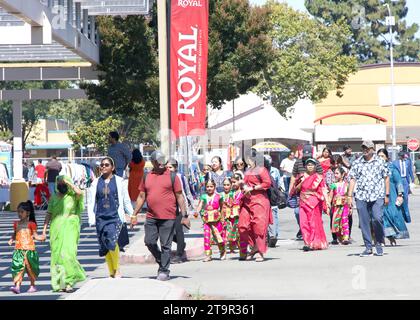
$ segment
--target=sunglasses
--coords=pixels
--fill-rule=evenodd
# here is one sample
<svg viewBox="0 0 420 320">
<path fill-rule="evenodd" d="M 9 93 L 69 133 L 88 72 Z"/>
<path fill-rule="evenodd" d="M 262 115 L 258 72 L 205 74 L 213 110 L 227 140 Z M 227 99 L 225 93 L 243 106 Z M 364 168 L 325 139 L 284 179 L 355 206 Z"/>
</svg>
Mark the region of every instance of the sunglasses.
<svg viewBox="0 0 420 320">
<path fill-rule="evenodd" d="M 243 166 L 245 164 L 241 162 L 235 164 L 238 165 Z"/>
<path fill-rule="evenodd" d="M 100 166 L 101 168 L 105 167 L 109 167 L 112 165 L 108 163 L 101 163 Z"/>
</svg>

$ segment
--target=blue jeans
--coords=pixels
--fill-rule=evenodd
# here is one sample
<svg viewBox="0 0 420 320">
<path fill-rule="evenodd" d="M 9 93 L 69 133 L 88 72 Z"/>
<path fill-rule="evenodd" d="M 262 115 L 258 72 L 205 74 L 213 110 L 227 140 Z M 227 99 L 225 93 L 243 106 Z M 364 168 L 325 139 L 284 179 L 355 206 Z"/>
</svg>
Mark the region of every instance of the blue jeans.
<svg viewBox="0 0 420 320">
<path fill-rule="evenodd" d="M 270 224 L 268 227 L 269 237 L 273 237 L 278 238 L 280 233 L 279 228 L 279 208 L 277 207 L 271 207 L 273 215 L 273 224 Z"/>
<path fill-rule="evenodd" d="M 300 225 L 299 210 L 299 206 L 295 208 L 294 207 L 294 212 L 297 223 L 299 227 L 298 235 L 299 234 L 301 234 Z"/>
<path fill-rule="evenodd" d="M 360 224 L 361 229 L 364 242 L 366 249 L 371 250 L 372 248 L 372 230 L 375 238 L 375 245 L 379 245 L 384 242 L 384 236 L 383 213 L 384 199 L 378 199 L 372 202 L 363 201 L 356 198 L 356 204 L 358 212 Z M 373 230 L 370 229 L 372 224 Z"/>
<path fill-rule="evenodd" d="M 48 187 L 51 197 L 54 193 L 55 195 L 55 182 L 48 182 Z"/>
</svg>

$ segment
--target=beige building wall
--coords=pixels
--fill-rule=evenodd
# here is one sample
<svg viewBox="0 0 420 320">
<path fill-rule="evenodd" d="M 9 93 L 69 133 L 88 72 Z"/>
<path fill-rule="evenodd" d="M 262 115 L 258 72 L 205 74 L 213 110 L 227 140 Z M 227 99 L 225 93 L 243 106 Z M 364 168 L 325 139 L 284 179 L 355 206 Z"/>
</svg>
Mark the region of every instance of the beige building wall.
<svg viewBox="0 0 420 320">
<path fill-rule="evenodd" d="M 391 77 L 389 64 L 383 64 L 379 65 L 371 65 L 362 67 L 357 73 L 351 76 L 343 91 L 343 98 L 337 97 L 335 91 L 331 91 L 326 99 L 320 103 L 316 104 L 316 118 L 339 112 L 362 112 L 374 114 L 387 119 L 387 143 L 391 143 L 391 139 L 390 135 L 392 126 L 392 107 L 380 107 L 378 92 L 379 87 L 389 86 Z M 408 135 L 410 137 L 420 138 L 420 106 L 402 105 L 397 105 L 396 110 L 397 143 L 401 144 L 405 144 Z M 397 63 L 394 68 L 395 81 L 395 85 L 408 86 L 420 86 L 420 63 Z M 322 120 L 322 125 L 335 124 L 343 125 L 350 124 L 376 124 L 375 119 L 357 115 L 342 115 Z"/>
</svg>

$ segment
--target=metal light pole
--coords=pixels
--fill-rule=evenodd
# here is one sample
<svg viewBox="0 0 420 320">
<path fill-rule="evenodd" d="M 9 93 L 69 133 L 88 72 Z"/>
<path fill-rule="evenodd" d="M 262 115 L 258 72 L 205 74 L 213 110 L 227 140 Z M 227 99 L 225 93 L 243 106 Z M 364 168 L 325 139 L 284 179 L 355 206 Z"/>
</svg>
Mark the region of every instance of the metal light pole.
<svg viewBox="0 0 420 320">
<path fill-rule="evenodd" d="M 395 105 L 394 76 L 394 70 L 393 47 L 393 30 L 392 26 L 395 25 L 395 18 L 396 17 L 392 16 L 390 7 L 388 3 L 384 4 L 388 10 L 388 16 L 385 23 L 389 26 L 390 44 L 390 56 L 391 78 L 391 94 L 392 116 L 392 147 L 393 145 L 392 154 L 392 160 L 396 160 L 397 156 L 397 152 L 396 146 L 397 148 L 396 139 L 396 109 Z"/>
</svg>

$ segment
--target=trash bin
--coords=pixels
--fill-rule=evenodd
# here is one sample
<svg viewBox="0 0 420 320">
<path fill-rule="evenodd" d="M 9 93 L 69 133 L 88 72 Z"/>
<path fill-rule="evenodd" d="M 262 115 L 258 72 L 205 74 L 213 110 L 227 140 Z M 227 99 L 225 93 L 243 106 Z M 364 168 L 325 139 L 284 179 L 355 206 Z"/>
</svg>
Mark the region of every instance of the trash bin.
<svg viewBox="0 0 420 320">
<path fill-rule="evenodd" d="M 29 198 L 29 188 L 27 182 L 24 180 L 18 180 L 16 181 L 12 181 L 11 185 L 10 186 L 10 211 L 16 211 L 19 204 L 19 203 L 27 201 Z"/>
</svg>

